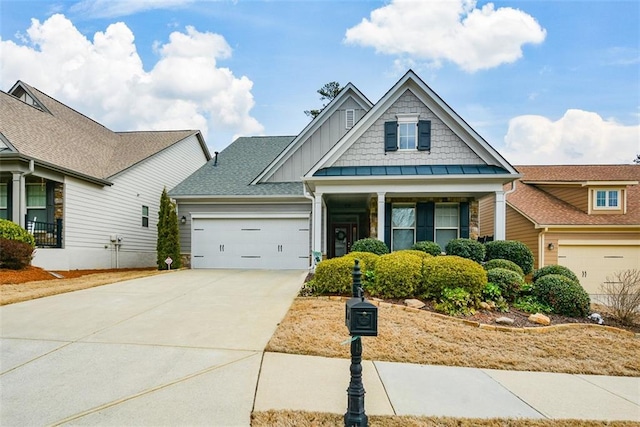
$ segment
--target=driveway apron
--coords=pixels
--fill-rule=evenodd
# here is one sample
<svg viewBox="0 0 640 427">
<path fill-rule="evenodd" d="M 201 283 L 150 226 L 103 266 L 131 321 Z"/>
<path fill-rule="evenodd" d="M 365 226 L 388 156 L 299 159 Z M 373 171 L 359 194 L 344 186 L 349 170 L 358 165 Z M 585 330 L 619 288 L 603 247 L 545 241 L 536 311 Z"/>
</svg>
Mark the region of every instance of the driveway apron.
<svg viewBox="0 0 640 427">
<path fill-rule="evenodd" d="M 287 311 L 301 286 L 306 273 L 301 271 L 183 270 L 0 307 L 0 426 L 45 425 L 205 425 L 248 426 L 264 347 Z"/>
</svg>

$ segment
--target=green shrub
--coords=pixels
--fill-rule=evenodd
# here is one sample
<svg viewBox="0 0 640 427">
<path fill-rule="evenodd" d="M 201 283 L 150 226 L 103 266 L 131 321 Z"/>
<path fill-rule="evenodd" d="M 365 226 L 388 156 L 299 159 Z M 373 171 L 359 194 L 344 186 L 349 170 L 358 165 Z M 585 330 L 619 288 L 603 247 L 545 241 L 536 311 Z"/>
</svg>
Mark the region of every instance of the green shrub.
<svg viewBox="0 0 640 427">
<path fill-rule="evenodd" d="M 0 219 L 0 238 L 22 242 L 29 244 L 33 249 L 35 246 L 35 240 L 33 236 L 27 230 L 23 228 L 19 225 L 11 221 L 3 219 Z"/>
<path fill-rule="evenodd" d="M 574 281 L 580 283 L 577 277 L 571 270 L 566 267 L 559 265 L 548 265 L 536 270 L 533 274 L 533 280 L 534 282 L 540 278 L 550 274 L 558 274 L 566 277 Z"/>
<path fill-rule="evenodd" d="M 513 262 L 508 260 L 502 259 L 493 259 L 483 264 L 486 271 L 490 270 L 494 268 L 504 268 L 509 270 L 514 271 L 524 277 L 524 274 L 522 268 Z"/>
<path fill-rule="evenodd" d="M 413 250 L 418 250 L 430 254 L 434 256 L 438 256 L 442 254 L 442 250 L 439 244 L 435 242 L 429 241 L 421 241 L 416 243 L 410 248 Z"/>
<path fill-rule="evenodd" d="M 498 241 L 487 242 L 485 245 L 486 253 L 486 260 L 489 261 L 495 259 L 503 259 L 511 261 L 518 265 L 523 270 L 523 274 L 526 275 L 532 272 L 534 260 L 533 254 L 529 248 L 523 243 L 519 241 Z"/>
<path fill-rule="evenodd" d="M 508 302 L 514 301 L 519 294 L 524 283 L 524 279 L 519 273 L 503 268 L 494 268 L 487 271 L 487 280 L 499 286 L 502 295 Z"/>
<path fill-rule="evenodd" d="M 6 269 L 19 270 L 23 269 L 30 265 L 34 250 L 33 246 L 27 243 L 21 241 L 8 239 L 4 238 L 0 238 L 0 268 Z"/>
<path fill-rule="evenodd" d="M 353 243 L 351 250 L 357 252 L 368 252 L 380 255 L 389 254 L 389 249 L 385 243 L 377 239 L 373 238 L 366 238 L 364 239 L 360 239 Z"/>
<path fill-rule="evenodd" d="M 360 260 L 360 266 L 362 274 L 362 286 L 364 290 L 369 291 L 373 283 L 375 275 L 375 266 L 379 257 L 380 256 L 373 253 L 367 252 L 351 252 L 343 257 L 350 258 L 352 261 L 352 268 L 353 266 L 353 260 L 357 259 Z"/>
<path fill-rule="evenodd" d="M 384 298 L 398 298 L 411 297 L 415 295 L 416 290 L 419 286 L 421 281 L 422 260 L 420 256 L 404 251 L 399 251 L 393 253 L 380 256 L 377 262 L 375 270 L 375 280 L 373 285 L 369 291 L 372 296 L 378 296 Z"/>
<path fill-rule="evenodd" d="M 313 292 L 320 295 L 327 294 L 336 294 L 351 295 L 352 291 L 352 276 L 354 264 L 354 259 L 347 257 L 340 257 L 321 261 L 316 267 L 315 273 L 310 285 Z"/>
<path fill-rule="evenodd" d="M 474 300 L 469 292 L 462 288 L 457 287 L 455 288 L 443 288 L 442 295 L 439 300 L 433 307 L 437 310 L 452 316 L 459 315 L 466 315 L 474 313 Z"/>
<path fill-rule="evenodd" d="M 432 257 L 432 255 L 422 251 L 418 250 L 408 249 L 403 249 L 405 250 L 395 251 L 398 252 L 409 253 L 418 256 L 422 260 L 428 259 Z"/>
<path fill-rule="evenodd" d="M 485 301 L 496 301 L 502 297 L 501 291 L 499 286 L 493 283 L 489 282 L 485 286 L 482 291 L 482 299 Z"/>
<path fill-rule="evenodd" d="M 468 291 L 473 298 L 480 298 L 482 290 L 487 282 L 487 275 L 485 270 L 477 263 L 471 260 L 455 256 L 448 255 L 444 256 L 434 257 L 425 261 L 423 268 L 423 280 L 421 288 L 419 290 L 419 295 L 426 298 L 440 298 L 444 289 L 460 287 Z"/>
<path fill-rule="evenodd" d="M 548 305 L 539 301 L 532 295 L 523 295 L 516 299 L 517 300 L 513 303 L 513 307 L 528 313 L 546 313 L 544 314 L 552 313 L 553 309 Z"/>
<path fill-rule="evenodd" d="M 556 274 L 549 274 L 538 279 L 534 284 L 532 288 L 532 294 L 539 302 L 549 305 L 555 313 L 572 317 L 584 317 L 588 315 L 590 306 L 590 298 L 586 291 L 576 282 L 564 276 Z"/>
<path fill-rule="evenodd" d="M 475 240 L 466 238 L 460 238 L 458 239 L 454 239 L 448 242 L 445 249 L 446 255 L 454 255 L 473 260 L 478 263 L 484 262 L 485 256 L 485 248 L 483 244 Z"/>
</svg>

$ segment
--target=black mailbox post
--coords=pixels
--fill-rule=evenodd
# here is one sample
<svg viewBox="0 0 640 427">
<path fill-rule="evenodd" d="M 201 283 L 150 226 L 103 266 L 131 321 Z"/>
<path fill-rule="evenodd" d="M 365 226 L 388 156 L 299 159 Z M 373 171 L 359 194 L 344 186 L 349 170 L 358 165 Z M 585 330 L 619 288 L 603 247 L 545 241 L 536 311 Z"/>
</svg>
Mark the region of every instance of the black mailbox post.
<svg viewBox="0 0 640 427">
<path fill-rule="evenodd" d="M 348 407 L 344 417 L 344 423 L 346 427 L 356 426 L 361 427 L 368 427 L 368 418 L 365 413 L 364 406 L 364 396 L 365 392 L 362 381 L 362 347 L 361 336 L 377 336 L 378 332 L 377 323 L 378 312 L 377 307 L 364 299 L 361 284 L 361 271 L 359 265 L 359 260 L 355 260 L 353 272 L 352 298 L 346 302 L 345 313 L 345 322 L 351 336 L 351 363 L 350 367 L 351 379 L 347 390 L 348 400 Z"/>
</svg>

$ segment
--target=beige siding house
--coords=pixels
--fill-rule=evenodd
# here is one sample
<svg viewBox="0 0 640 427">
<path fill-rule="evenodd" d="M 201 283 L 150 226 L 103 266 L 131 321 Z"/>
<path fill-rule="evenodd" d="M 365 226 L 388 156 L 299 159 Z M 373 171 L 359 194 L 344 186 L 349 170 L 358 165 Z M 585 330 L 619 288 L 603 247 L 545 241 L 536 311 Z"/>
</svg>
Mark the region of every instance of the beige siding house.
<svg viewBox="0 0 640 427">
<path fill-rule="evenodd" d="M 522 177 L 516 182 L 514 191 L 507 185 L 506 239 L 524 241 L 534 251 L 535 267 L 557 264 L 567 266 L 575 272 L 584 288 L 593 296 L 601 293 L 600 286 L 617 271 L 640 267 L 640 165 L 576 165 L 570 166 L 516 166 Z M 493 216 L 491 195 L 480 201 L 480 234 L 493 234 L 489 219 Z"/>
<path fill-rule="evenodd" d="M 299 135 L 286 137 L 244 137 L 237 140 L 199 170 L 170 191 L 185 219 L 182 231 L 182 246 L 189 254 L 194 268 L 238 267 L 251 268 L 308 268 L 319 257 L 336 257 L 349 252 L 353 241 L 370 236 L 382 240 L 393 250 L 407 248 L 417 241 L 432 240 L 444 247 L 451 238 L 478 236 L 478 200 L 489 195 L 493 196 L 493 228 L 496 239 L 504 239 L 506 209 L 503 186 L 519 177 L 518 172 L 413 72 L 409 70 L 376 104 L 372 103 L 350 82 Z"/>
<path fill-rule="evenodd" d="M 38 247 L 32 264 L 51 270 L 60 270 L 155 266 L 159 201 L 163 188 L 172 188 L 208 161 L 210 157 L 200 132 L 192 130 L 174 131 L 114 132 L 29 85 L 19 80 L 8 93 L 0 92 L 0 217 L 21 225 L 35 236 Z"/>
</svg>

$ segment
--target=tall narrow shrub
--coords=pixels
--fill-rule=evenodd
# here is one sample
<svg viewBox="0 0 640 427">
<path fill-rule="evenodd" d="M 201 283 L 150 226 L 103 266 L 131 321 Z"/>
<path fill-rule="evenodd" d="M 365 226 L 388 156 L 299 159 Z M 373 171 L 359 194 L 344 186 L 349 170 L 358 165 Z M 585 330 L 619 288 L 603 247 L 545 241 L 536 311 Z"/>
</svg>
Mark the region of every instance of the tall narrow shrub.
<svg viewBox="0 0 640 427">
<path fill-rule="evenodd" d="M 162 193 L 160 203 L 159 215 L 157 228 L 158 232 L 157 243 L 157 261 L 158 269 L 162 270 L 169 269 L 165 261 L 169 256 L 173 261 L 171 265 L 172 269 L 181 268 L 181 263 L 179 237 L 178 220 L 175 206 L 170 199 L 165 188 Z"/>
</svg>

